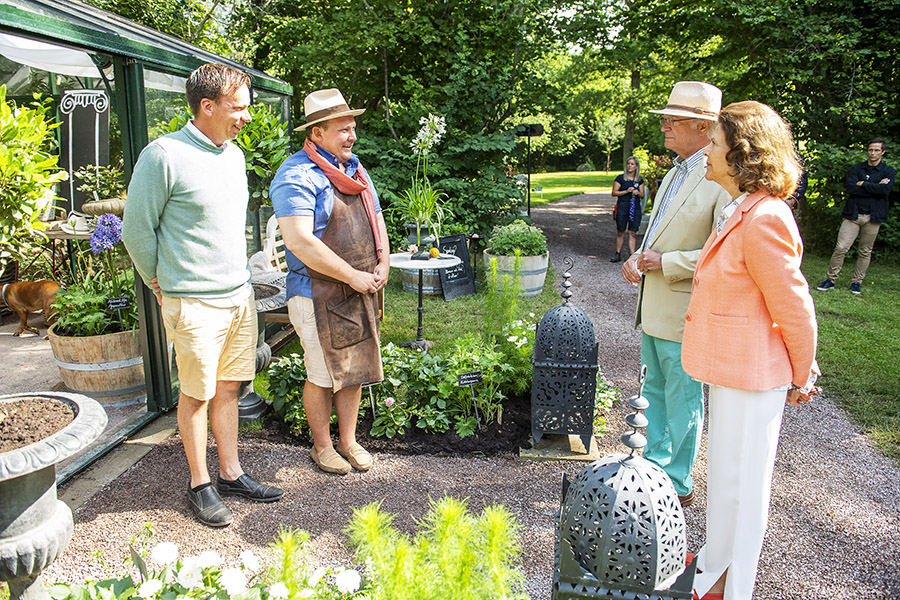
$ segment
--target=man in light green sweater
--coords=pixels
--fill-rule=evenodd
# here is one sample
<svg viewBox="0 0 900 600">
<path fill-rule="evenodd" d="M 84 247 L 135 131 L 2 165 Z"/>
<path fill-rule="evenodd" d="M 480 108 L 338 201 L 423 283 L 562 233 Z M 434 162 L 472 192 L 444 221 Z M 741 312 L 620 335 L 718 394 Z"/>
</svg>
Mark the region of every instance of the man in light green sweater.
<svg viewBox="0 0 900 600">
<path fill-rule="evenodd" d="M 242 150 L 230 142 L 251 119 L 247 110 L 250 102 L 250 75 L 226 65 L 206 64 L 193 71 L 188 80 L 185 93 L 194 118 L 181 130 L 152 141 L 141 153 L 129 186 L 123 225 L 123 241 L 142 279 L 156 293 L 168 338 L 174 345 L 180 385 L 178 424 L 190 470 L 189 501 L 196 518 L 207 526 L 224 527 L 234 520 L 220 495 L 239 495 L 263 503 L 281 499 L 284 491 L 258 482 L 242 471 L 237 452 L 238 393 L 241 383 L 255 376 L 256 316 L 243 233 L 249 193 Z M 217 443 L 219 470 L 217 484 L 213 487 L 206 463 L 207 416 Z"/>
</svg>

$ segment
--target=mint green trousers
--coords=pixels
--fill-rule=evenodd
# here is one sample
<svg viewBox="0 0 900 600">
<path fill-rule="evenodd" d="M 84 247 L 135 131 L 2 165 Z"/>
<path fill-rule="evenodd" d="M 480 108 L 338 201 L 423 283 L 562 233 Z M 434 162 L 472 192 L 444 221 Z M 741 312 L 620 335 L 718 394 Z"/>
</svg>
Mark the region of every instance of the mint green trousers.
<svg viewBox="0 0 900 600">
<path fill-rule="evenodd" d="M 648 441 L 642 456 L 662 468 L 670 477 L 679 496 L 684 496 L 692 491 L 693 481 L 691 472 L 699 451 L 703 422 L 703 399 L 702 384 L 694 380 L 684 372 L 681 362 L 681 343 L 665 340 L 642 333 L 641 352 L 641 362 L 648 368 L 642 394 L 651 403 L 645 414 L 649 422 L 646 432 Z"/>
</svg>

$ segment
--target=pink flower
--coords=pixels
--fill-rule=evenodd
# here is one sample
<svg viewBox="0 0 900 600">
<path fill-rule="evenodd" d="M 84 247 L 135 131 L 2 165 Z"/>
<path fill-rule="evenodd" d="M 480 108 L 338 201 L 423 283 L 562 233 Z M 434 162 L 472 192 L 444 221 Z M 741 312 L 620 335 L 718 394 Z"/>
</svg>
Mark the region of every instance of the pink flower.
<svg viewBox="0 0 900 600">
<path fill-rule="evenodd" d="M 392 397 L 387 397 L 385 400 L 385 404 L 387 407 L 391 407 L 395 402 L 394 398 Z"/>
</svg>

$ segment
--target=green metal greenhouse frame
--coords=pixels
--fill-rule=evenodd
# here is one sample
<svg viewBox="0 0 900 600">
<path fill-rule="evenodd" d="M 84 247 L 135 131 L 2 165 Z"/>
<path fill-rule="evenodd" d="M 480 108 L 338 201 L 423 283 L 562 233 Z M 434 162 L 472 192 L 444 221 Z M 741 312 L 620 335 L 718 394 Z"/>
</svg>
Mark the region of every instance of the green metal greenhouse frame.
<svg viewBox="0 0 900 600">
<path fill-rule="evenodd" d="M 113 101 L 121 130 L 125 172 L 128 180 L 140 152 L 149 143 L 144 76 L 144 67 L 183 77 L 200 65 L 209 62 L 224 63 L 243 69 L 251 75 L 254 90 L 264 90 L 274 95 L 291 97 L 292 87 L 285 82 L 190 44 L 179 39 L 138 24 L 114 14 L 74 0 L 0 0 L 0 32 L 16 35 L 83 51 L 103 52 L 113 57 L 115 91 Z M 58 477 L 61 483 L 78 473 L 147 423 L 175 406 L 178 394 L 171 383 L 165 334 L 155 298 L 149 288 L 139 284 L 137 292 L 147 396 L 147 413 L 133 423 L 118 436 L 61 471 Z"/>
</svg>

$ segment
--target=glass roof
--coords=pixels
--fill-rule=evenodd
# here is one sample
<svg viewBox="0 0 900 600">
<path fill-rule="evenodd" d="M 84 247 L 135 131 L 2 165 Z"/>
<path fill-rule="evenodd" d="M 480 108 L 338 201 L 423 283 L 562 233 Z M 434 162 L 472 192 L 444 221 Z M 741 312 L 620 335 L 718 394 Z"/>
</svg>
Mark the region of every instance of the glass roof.
<svg viewBox="0 0 900 600">
<path fill-rule="evenodd" d="M 173 37 L 90 5 L 71 0 L 3 0 L 0 4 L 0 31 L 23 34 L 34 38 L 88 50 L 99 50 L 132 58 L 177 75 L 187 75 L 196 67 L 207 62 L 218 62 L 238 67 L 249 72 L 253 78 L 254 87 L 290 95 L 293 89 L 286 82 Z"/>
</svg>

